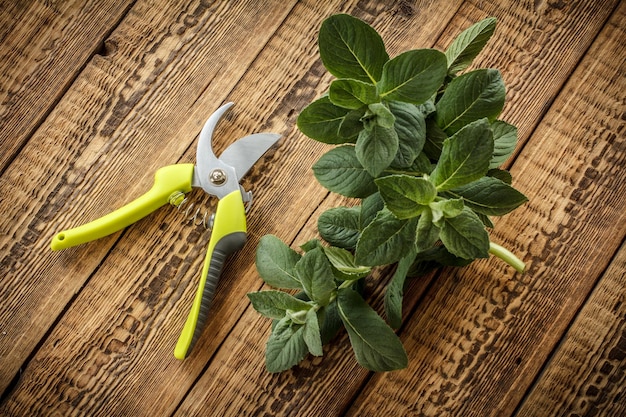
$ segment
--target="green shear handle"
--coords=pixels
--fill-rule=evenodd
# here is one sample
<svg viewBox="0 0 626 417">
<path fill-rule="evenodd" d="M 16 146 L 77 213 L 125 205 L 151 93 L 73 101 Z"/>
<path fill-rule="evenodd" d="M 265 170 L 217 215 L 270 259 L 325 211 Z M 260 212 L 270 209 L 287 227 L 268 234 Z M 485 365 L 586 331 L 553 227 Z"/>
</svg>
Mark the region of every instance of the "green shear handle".
<svg viewBox="0 0 626 417">
<path fill-rule="evenodd" d="M 51 249 L 55 251 L 71 247 L 101 238 L 116 232 L 136 222 L 169 202 L 170 196 L 177 191 L 184 193 L 191 191 L 194 168 L 194 164 L 179 164 L 163 167 L 156 171 L 154 183 L 149 191 L 134 201 L 94 221 L 75 228 L 63 231 L 55 235 L 51 243 Z"/>
<path fill-rule="evenodd" d="M 219 200 L 214 219 L 212 231 L 198 288 L 192 307 L 175 349 L 175 358 L 182 359 L 186 358 L 203 329 L 225 259 L 228 255 L 241 249 L 246 242 L 246 215 L 241 191 L 237 189 Z M 52 250 L 60 250 L 88 242 L 111 234 L 128 226 L 164 205 L 169 203 L 171 196 L 181 192 L 186 193 L 191 190 L 194 164 L 180 164 L 163 167 L 156 172 L 153 186 L 149 191 L 130 203 L 96 220 L 78 227 L 60 232 L 52 239 L 51 246 Z"/>
<path fill-rule="evenodd" d="M 240 190 L 235 190 L 218 201 L 212 232 L 208 247 L 200 280 L 194 301 L 185 324 L 174 351 L 174 356 L 181 360 L 186 358 L 200 335 L 205 323 L 222 269 L 225 260 L 228 255 L 239 250 L 244 246 L 246 239 L 246 220 L 244 204 Z"/>
</svg>

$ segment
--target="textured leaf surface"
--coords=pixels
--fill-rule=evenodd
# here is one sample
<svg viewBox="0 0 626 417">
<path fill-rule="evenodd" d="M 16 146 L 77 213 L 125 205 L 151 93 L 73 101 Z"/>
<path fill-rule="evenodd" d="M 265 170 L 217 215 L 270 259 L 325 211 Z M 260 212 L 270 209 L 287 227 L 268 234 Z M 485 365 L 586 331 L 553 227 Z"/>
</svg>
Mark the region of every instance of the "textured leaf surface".
<svg viewBox="0 0 626 417">
<path fill-rule="evenodd" d="M 386 289 L 384 301 L 385 312 L 390 326 L 395 329 L 399 328 L 402 323 L 402 306 L 404 286 L 407 274 L 415 258 L 415 253 L 411 253 L 399 261 L 397 268 Z"/>
<path fill-rule="evenodd" d="M 406 255 L 414 245 L 415 237 L 416 219 L 402 220 L 397 218 L 389 210 L 383 210 L 376 217 L 363 231 L 357 245 L 355 259 L 358 264 L 370 266 L 384 265 L 394 263 Z"/>
<path fill-rule="evenodd" d="M 308 349 L 303 336 L 303 326 L 293 324 L 287 317 L 280 320 L 274 328 L 266 346 L 266 367 L 269 372 L 274 373 L 280 372 L 288 369 L 299 363 L 307 353 Z"/>
<path fill-rule="evenodd" d="M 393 101 L 389 103 L 389 109 L 395 117 L 395 121 L 394 128 L 398 137 L 399 146 L 395 157 L 392 162 L 392 166 L 399 167 L 410 167 L 423 149 L 426 138 L 426 124 L 424 116 L 417 106 L 407 103 Z"/>
<path fill-rule="evenodd" d="M 361 231 L 359 218 L 360 212 L 359 208 L 336 207 L 328 210 L 321 214 L 318 220 L 318 230 L 323 239 L 332 245 L 346 249 L 353 249 L 356 245 Z"/>
<path fill-rule="evenodd" d="M 494 141 L 494 150 L 490 164 L 490 168 L 497 168 L 501 165 L 511 156 L 515 149 L 518 139 L 516 127 L 505 122 L 498 120 L 492 123 L 492 129 Z"/>
<path fill-rule="evenodd" d="M 377 191 L 373 178 L 358 160 L 356 154 L 354 146 L 346 145 L 332 149 L 325 154 L 314 164 L 313 169 L 314 174 L 318 181 L 325 187 L 331 191 L 349 197 L 354 197 L 363 198 Z"/>
<path fill-rule="evenodd" d="M 437 191 L 433 183 L 424 178 L 405 175 L 390 175 L 375 180 L 387 208 L 398 218 L 404 219 L 418 216 L 423 211 L 423 207 L 434 201 L 437 195 Z"/>
<path fill-rule="evenodd" d="M 256 266 L 259 274 L 268 285 L 277 288 L 284 288 L 288 289 L 295 288 L 301 288 L 301 284 L 295 273 L 294 267 L 301 257 L 300 255 L 284 243 L 278 237 L 271 235 L 266 235 L 261 238 L 257 247 L 256 256 Z"/>
<path fill-rule="evenodd" d="M 257 292 L 252 292 L 247 294 L 253 306 L 258 312 L 266 317 L 276 319 L 282 319 L 286 314 L 286 310 L 299 311 L 306 311 L 310 309 L 311 305 L 285 292 L 279 291 L 261 291 Z"/>
<path fill-rule="evenodd" d="M 442 84 L 447 72 L 447 63 L 445 55 L 441 52 L 434 49 L 423 49 L 404 52 L 386 63 L 383 68 L 382 77 L 377 86 L 381 98 L 388 100 L 395 100 L 409 103 L 420 104 L 431 98 L 438 90 Z"/>
<path fill-rule="evenodd" d="M 378 101 L 378 96 L 376 91 L 376 87 L 372 84 L 352 79 L 340 79 L 332 82 L 329 89 L 329 98 L 334 105 L 349 109 L 358 109 L 368 104 L 374 103 Z"/>
<path fill-rule="evenodd" d="M 489 237 L 482 222 L 472 210 L 466 207 L 460 215 L 452 218 L 445 218 L 442 225 L 440 233 L 440 237 L 447 250 L 452 254 L 463 259 L 488 258 L 489 242 Z"/>
<path fill-rule="evenodd" d="M 467 68 L 477 56 L 494 33 L 496 26 L 496 19 L 492 17 L 481 20 L 459 34 L 445 52 L 447 60 L 448 70 L 449 74 L 454 74 Z"/>
<path fill-rule="evenodd" d="M 325 96 L 308 105 L 298 116 L 297 123 L 299 130 L 307 136 L 318 141 L 329 144 L 339 144 L 353 142 L 355 137 L 344 136 L 346 132 L 350 133 L 351 131 L 344 128 L 344 133 L 340 133 L 340 129 L 350 115 L 350 110 L 339 107 L 332 103 L 329 98 Z"/>
<path fill-rule="evenodd" d="M 373 177 L 378 176 L 383 170 L 389 166 L 394 159 L 399 145 L 397 133 L 393 127 L 385 127 L 375 124 L 369 129 L 362 130 L 359 135 L 356 144 L 356 155 L 359 162 L 367 171 Z"/>
<path fill-rule="evenodd" d="M 499 115 L 504 105 L 505 97 L 505 86 L 499 71 L 494 69 L 480 69 L 462 75 L 451 81 L 437 104 L 436 122 L 447 134 L 453 134 L 466 125 L 479 119 L 488 118 L 491 122 Z"/>
<path fill-rule="evenodd" d="M 329 262 L 321 247 L 307 252 L 296 265 L 295 269 L 303 288 L 309 298 L 323 307 L 329 303 L 331 295 L 336 288 L 334 280 L 334 275 Z"/>
<path fill-rule="evenodd" d="M 408 364 L 408 357 L 400 340 L 390 327 L 383 320 L 363 299 L 356 291 L 349 289 L 340 289 L 337 298 L 340 316 L 347 330 L 357 360 L 361 366 L 373 371 L 388 371 L 405 368 Z"/>
<path fill-rule="evenodd" d="M 451 137 L 444 141 L 440 158 L 430 177 L 438 190 L 446 190 L 467 184 L 482 177 L 487 173 L 494 147 L 491 129 L 486 119 L 482 119 L 466 126 Z"/>
<path fill-rule="evenodd" d="M 476 212 L 491 216 L 499 216 L 510 212 L 524 203 L 528 200 L 526 196 L 511 186 L 497 178 L 491 177 L 483 177 L 478 180 L 461 187 L 452 190 L 453 194 L 463 197 L 465 204 Z"/>
<path fill-rule="evenodd" d="M 345 14 L 333 15 L 324 21 L 320 29 L 318 42 L 321 60 L 329 72 L 338 78 L 350 78 L 365 82 L 374 83 L 380 79 L 384 65 L 389 59 L 382 38 L 373 28 L 361 20 Z"/>
</svg>

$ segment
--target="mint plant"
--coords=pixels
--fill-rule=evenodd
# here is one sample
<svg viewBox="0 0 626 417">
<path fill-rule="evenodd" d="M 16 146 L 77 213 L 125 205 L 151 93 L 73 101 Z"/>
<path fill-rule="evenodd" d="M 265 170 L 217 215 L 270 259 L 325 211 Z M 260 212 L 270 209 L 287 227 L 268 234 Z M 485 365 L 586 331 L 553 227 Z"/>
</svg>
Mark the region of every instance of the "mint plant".
<svg viewBox="0 0 626 417">
<path fill-rule="evenodd" d="M 487 229 L 494 228 L 489 217 L 505 215 L 528 200 L 511 185 L 511 173 L 498 167 L 513 153 L 517 142 L 517 128 L 497 118 L 505 103 L 505 86 L 498 69 L 466 70 L 493 34 L 497 20 L 488 17 L 462 32 L 443 53 L 434 49 L 410 50 L 390 59 L 379 33 L 361 20 L 341 13 L 324 20 L 319 33 L 320 60 L 335 78 L 326 94 L 303 109 L 296 122 L 301 132 L 315 140 L 334 146 L 312 166 L 316 179 L 330 191 L 359 200 L 360 204 L 329 209 L 318 218 L 318 232 L 327 244 L 317 239 L 304 243 L 298 253 L 272 234 L 261 238 L 256 255 L 257 271 L 268 285 L 278 289 L 247 294 L 256 310 L 275 322 L 266 349 L 266 367 L 271 373 L 286 370 L 300 362 L 308 353 L 321 357 L 324 344 L 328 343 L 342 326 L 346 329 L 358 363 L 372 371 L 388 371 L 407 367 L 408 358 L 401 342 L 392 329 L 401 326 L 403 288 L 407 277 L 419 276 L 439 266 L 463 266 L 492 253 L 523 273 L 524 264 L 505 248 L 490 241 Z M 396 263 L 397 267 L 385 291 L 385 322 L 362 296 L 363 281 L 374 268 Z"/>
</svg>

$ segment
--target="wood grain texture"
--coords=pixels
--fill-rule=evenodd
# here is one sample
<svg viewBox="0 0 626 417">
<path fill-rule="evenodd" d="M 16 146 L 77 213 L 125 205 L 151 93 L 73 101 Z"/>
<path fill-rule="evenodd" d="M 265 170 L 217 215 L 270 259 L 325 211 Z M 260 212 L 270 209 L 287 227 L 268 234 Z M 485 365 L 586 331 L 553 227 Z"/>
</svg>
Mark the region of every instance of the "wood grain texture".
<svg viewBox="0 0 626 417">
<path fill-rule="evenodd" d="M 0 172 L 4 171 L 11 160 L 60 99 L 69 86 L 80 73 L 85 64 L 96 53 L 107 53 L 103 41 L 117 25 L 134 1 L 128 0 L 100 1 L 27 2 L 19 1 L 7 1 L 0 4 L 0 41 L 2 53 L 0 57 Z"/>
<path fill-rule="evenodd" d="M 562 342 L 518 411 L 517 416 L 557 416 L 568 415 L 589 416 L 594 415 L 617 416 L 626 414 L 626 397 L 623 392 L 626 381 L 626 249 L 623 243 L 621 248 L 599 281 L 589 299 L 564 337 Z M 624 92 L 624 66 L 626 55 L 620 47 L 626 40 L 626 31 L 623 24 L 626 19 L 626 7 L 622 4 L 609 21 L 606 28 L 597 41 L 599 47 L 592 50 L 589 55 L 595 61 L 583 63 L 582 68 L 586 68 L 587 73 L 582 75 L 586 88 L 581 91 L 582 95 L 589 94 L 596 88 L 607 88 L 606 102 L 594 104 L 599 108 L 598 119 L 621 119 L 614 138 L 609 134 L 606 139 L 615 140 L 621 135 L 622 156 L 624 151 L 624 123 L 626 96 Z M 615 171 L 601 171 L 591 168 L 584 174 L 588 181 L 602 181 Z M 591 72 L 598 73 L 599 82 L 583 77 Z M 615 160 L 615 169 L 623 166 L 623 155 L 621 160 Z M 613 229 L 607 223 L 604 228 Z"/>
<path fill-rule="evenodd" d="M 529 265 L 526 275 L 513 275 L 495 261 L 478 263 L 467 269 L 439 277 L 426 299 L 419 306 L 402 335 L 407 350 L 411 352 L 409 369 L 395 373 L 375 375 L 348 415 L 511 415 L 578 309 L 621 243 L 625 232 L 625 214 L 622 209 L 626 194 L 623 166 L 626 158 L 623 111 L 618 103 L 624 103 L 625 80 L 622 66 L 624 51 L 616 46 L 624 43 L 624 32 L 609 24 L 595 42 L 592 49 L 574 73 L 512 167 L 513 177 L 525 179 L 517 184 L 532 199 L 522 209 L 497 222 L 495 238 L 504 241 L 524 256 Z M 615 50 L 620 51 L 620 59 L 615 59 Z M 621 18 L 623 7 L 616 14 Z"/>
<path fill-rule="evenodd" d="M 555 354 L 542 372 L 538 381 L 517 412 L 516 416 L 590 416 L 594 415 L 621 416 L 626 414 L 626 398 L 623 394 L 623 389 L 626 383 L 626 295 L 624 291 L 626 287 L 626 246 L 622 247 L 577 317 Z"/>
<path fill-rule="evenodd" d="M 255 312 L 249 308 L 200 381 L 180 408 L 180 415 L 202 415 L 202 410 L 215 409 L 226 415 L 253 415 L 261 413 L 290 415 L 295 410 L 302 415 L 340 415 L 353 398 L 367 381 L 370 374 L 358 366 L 354 361 L 349 343 L 345 334 L 337 340 L 336 345 L 326 350 L 324 358 L 310 358 L 288 376 L 272 376 L 263 374 L 264 364 L 258 359 L 264 352 L 264 341 L 253 343 L 256 334 L 253 329 L 264 328 L 266 335 L 269 331 L 265 318 L 254 319 Z M 536 124 L 544 105 L 542 99 L 550 103 L 559 89 L 537 90 L 542 87 L 527 84 L 526 88 L 537 88 L 523 93 L 534 98 L 531 111 L 535 118 L 526 122 L 531 125 Z M 405 310 L 410 310 L 420 298 L 429 279 L 418 281 L 409 290 Z M 370 297 L 375 306 L 382 312 L 381 303 L 385 280 L 389 277 L 383 274 L 377 284 L 370 291 Z M 505 27 L 500 33 L 504 32 L 504 40 L 494 39 L 496 51 L 503 44 L 516 42 L 517 28 Z M 588 12 L 566 16 L 562 23 L 576 31 Z M 556 84 L 565 82 L 546 65 L 540 65 L 535 76 L 551 78 Z M 465 17 L 461 11 L 468 8 L 476 21 L 483 16 L 490 14 L 491 10 L 477 10 L 474 5 L 465 4 L 455 16 Z M 414 37 L 406 36 L 412 41 L 411 45 L 403 44 L 390 33 L 382 31 L 383 39 L 393 38 L 391 42 L 399 51 L 415 46 Z M 563 48 L 557 49 L 566 56 L 561 60 L 571 66 L 583 52 Z M 245 385 L 230 393 L 228 389 L 222 389 L 229 378 L 246 381 Z M 377 401 L 366 404 L 368 412 L 372 415 L 379 415 Z M 586 33 L 587 42 L 592 42 L 599 24 Z M 322 387 L 301 388 L 315 383 L 324 380 Z M 265 392 L 270 389 L 268 397 L 256 398 L 260 391 Z M 604 19 L 605 15 L 594 8 L 598 19 Z M 406 410 L 395 410 L 391 415 L 402 415 Z M 324 397 L 325 392 L 336 393 L 331 397 Z M 505 6 L 500 6 L 499 14 L 504 14 Z M 523 26 L 521 17 L 515 26 Z M 296 244 L 307 239 L 295 239 Z M 380 26 L 387 27 L 379 18 Z M 422 18 L 424 13 L 415 13 Z M 327 207 L 326 200 L 322 207 Z M 316 218 L 319 212 L 311 217 Z"/>
<path fill-rule="evenodd" d="M 324 358 L 308 358 L 300 366 L 278 375 L 269 375 L 265 369 L 264 357 L 265 345 L 270 329 L 270 323 L 249 306 L 200 379 L 181 405 L 176 415 L 205 415 L 208 409 L 218 415 L 286 415 L 319 416 L 341 415 L 370 373 L 357 365 L 345 333 L 338 337 L 332 348 L 325 348 Z M 448 3 L 445 12 L 433 2 L 426 7 L 410 9 L 410 15 L 396 4 L 389 6 L 376 4 L 366 8 L 364 4 L 344 3 L 341 9 L 329 3 L 309 2 L 294 9 L 293 20 L 307 26 L 295 32 L 304 34 L 298 41 L 312 46 L 322 19 L 326 16 L 341 11 L 346 11 L 368 21 L 382 33 L 389 50 L 400 51 L 417 44 L 428 45 L 438 36 L 437 28 L 442 28 L 435 19 L 429 20 L 426 16 L 452 17 L 459 5 Z M 291 132 L 288 138 L 297 137 L 300 143 L 289 157 L 299 161 L 299 175 L 323 197 L 325 193 L 312 176 L 310 167 L 328 147 L 321 147 L 293 130 L 296 114 L 314 98 L 318 97 L 327 89 L 330 78 L 319 65 L 317 48 L 308 46 L 310 53 L 306 75 L 294 87 L 294 92 L 287 91 L 284 105 L 291 102 L 291 97 L 303 89 L 311 91 L 315 94 L 299 101 L 290 126 Z M 316 221 L 321 212 L 335 205 L 350 204 L 345 199 L 332 195 L 325 199 L 323 203 L 308 204 L 307 223 L 296 237 L 297 228 L 291 227 L 290 218 L 284 219 L 278 230 L 266 230 L 297 246 L 315 236 Z M 286 207 L 275 203 L 271 209 L 277 212 L 285 212 L 301 206 L 311 198 L 307 189 L 298 194 L 299 200 L 286 202 Z M 379 301 L 383 286 L 370 287 L 369 292 L 375 292 Z M 414 25 L 416 15 L 430 23 L 429 25 Z M 428 281 L 424 280 L 422 285 L 412 289 L 415 293 L 423 291 Z M 402 27 L 402 31 L 390 30 L 397 21 Z M 379 274 L 371 282 L 377 282 L 384 278 Z M 243 381 L 234 387 L 228 381 Z M 375 306 L 381 311 L 381 303 Z M 278 49 L 288 48 L 287 44 Z M 263 62 L 273 62 L 269 58 Z M 281 31 L 277 35 L 282 38 Z"/>
<path fill-rule="evenodd" d="M 105 214 L 139 196 L 149 188 L 156 168 L 179 161 L 189 147 L 195 148 L 196 137 L 207 116 L 218 107 L 281 22 L 276 17 L 289 12 L 284 2 L 273 2 L 275 12 L 258 19 L 259 5 L 253 2 L 231 5 L 219 2 L 207 8 L 198 2 L 169 2 L 167 8 L 155 8 L 149 3 L 137 3 L 109 41 L 116 46 L 116 52 L 106 57 L 97 56 L 90 62 L 67 94 L 2 177 L 0 206 L 12 221 L 2 223 L 3 271 L 1 320 L 7 333 L 0 341 L 2 384 L 3 390 L 69 302 L 76 315 L 68 318 L 71 324 L 60 323 L 46 341 L 52 353 L 43 350 L 40 357 L 51 356 L 62 362 L 44 363 L 43 372 L 69 371 L 74 368 L 61 365 L 63 361 L 86 367 L 73 359 L 86 343 L 97 351 L 86 355 L 86 363 L 98 362 L 99 349 L 109 352 L 106 341 L 115 328 L 126 326 L 126 317 L 119 314 L 136 301 L 128 294 L 134 294 L 142 308 L 134 318 L 150 315 L 157 301 L 152 294 L 163 279 L 153 268 L 181 269 L 186 283 L 177 290 L 187 292 L 168 328 L 172 335 L 157 340 L 166 344 L 169 357 L 191 300 L 195 280 L 206 241 L 198 231 L 181 225 L 180 213 L 168 209 L 142 222 L 115 256 L 102 263 L 108 251 L 120 234 L 59 253 L 51 253 L 48 247 L 52 236 L 61 229 L 80 224 Z M 247 132 L 219 129 L 215 143 L 218 150 Z M 94 311 L 90 306 L 99 304 L 85 284 L 91 279 L 106 306 Z M 30 366 L 34 373 L 24 372 L 22 381 L 39 380 L 35 366 Z M 74 390 L 75 377 L 56 375 L 69 383 L 67 389 Z M 194 260 L 193 270 L 187 270 L 183 260 L 188 256 Z M 162 263 L 147 263 L 156 253 L 162 253 Z M 111 292 L 122 291 L 115 294 L 124 306 L 113 305 Z M 235 120 L 246 119 L 238 109 L 229 116 Z M 158 329 L 134 325 L 132 329 L 154 332 Z M 90 339 L 98 337 L 106 342 L 90 344 Z M 26 381 L 21 387 L 37 389 Z M 45 399 L 39 399 L 40 407 L 47 407 Z M 98 330 L 97 324 L 114 327 Z M 166 222 L 155 216 L 166 216 L 170 216 Z M 122 321 L 116 324 L 107 314 Z M 57 402 L 51 391 L 49 401 Z M 43 363 L 35 357 L 32 364 Z M 89 407 L 81 402 L 76 407 Z M 143 293 L 150 299 L 143 302 Z M 130 278 L 142 276 L 137 282 Z"/>
<path fill-rule="evenodd" d="M 624 177 L 625 5 L 617 1 L 384 1 L 273 1 L 139 0 L 118 9 L 83 7 L 71 2 L 0 2 L 0 56 L 12 57 L 13 66 L 0 61 L 0 122 L 20 132 L 22 144 L 0 139 L 0 213 L 0 415 L 87 415 L 91 416 L 220 415 L 324 416 L 349 415 L 520 415 L 623 414 L 624 352 Z M 271 324 L 252 309 L 245 293 L 265 288 L 254 267 L 254 251 L 261 235 L 274 233 L 294 247 L 316 235 L 316 219 L 326 208 L 355 202 L 328 193 L 314 180 L 310 166 L 330 147 L 305 138 L 294 126 L 299 111 L 326 90 L 331 79 L 318 58 L 316 36 L 323 18 L 344 11 L 366 20 L 381 32 L 390 54 L 433 45 L 443 49 L 459 31 L 489 14 L 498 17 L 498 29 L 475 65 L 501 68 L 507 87 L 507 103 L 502 118 L 519 126 L 521 143 L 511 161 L 515 184 L 532 199 L 522 210 L 497 222 L 493 239 L 510 247 L 530 264 L 529 272 L 521 277 L 496 260 L 411 281 L 405 292 L 405 326 L 400 330 L 411 364 L 405 371 L 373 375 L 357 365 L 345 332 L 339 333 L 322 358 L 309 357 L 290 371 L 271 376 L 264 368 L 264 351 Z M 157 167 L 195 160 L 196 137 L 208 115 L 226 100 L 238 103 L 215 133 L 216 154 L 240 136 L 259 131 L 278 131 L 285 136 L 252 170 L 242 184 L 256 193 L 248 219 L 248 244 L 227 262 L 207 325 L 190 358 L 181 363 L 173 358 L 172 350 L 191 305 L 209 234 L 183 224 L 178 211 L 167 206 L 116 235 L 58 253 L 49 252 L 49 241 L 57 231 L 90 221 L 136 198 L 150 187 Z M 384 287 L 393 269 L 378 269 L 365 288 L 372 306 L 381 313 Z M 216 202 L 198 190 L 189 197 L 211 210 Z M 58 39 L 48 52 L 44 40 Z"/>
</svg>

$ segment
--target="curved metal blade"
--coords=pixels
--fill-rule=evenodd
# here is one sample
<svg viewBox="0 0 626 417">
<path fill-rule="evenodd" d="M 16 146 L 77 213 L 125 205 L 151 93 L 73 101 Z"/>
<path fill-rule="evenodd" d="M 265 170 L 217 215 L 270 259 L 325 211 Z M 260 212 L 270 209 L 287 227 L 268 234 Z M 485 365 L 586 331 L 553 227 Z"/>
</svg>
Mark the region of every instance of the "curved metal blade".
<svg viewBox="0 0 626 417">
<path fill-rule="evenodd" d="M 261 156 L 279 139 L 281 135 L 270 133 L 262 133 L 250 135 L 240 139 L 233 143 L 222 153 L 221 157 L 217 158 L 212 149 L 212 137 L 216 126 L 225 113 L 232 107 L 233 103 L 229 102 L 219 108 L 209 117 L 200 134 L 197 147 L 196 162 L 191 186 L 203 188 L 208 193 L 220 198 L 240 188 L 239 182 Z M 225 177 L 225 181 L 217 184 L 210 179 L 211 174 L 217 171 Z"/>
<path fill-rule="evenodd" d="M 206 180 L 209 176 L 210 170 L 220 166 L 219 161 L 212 149 L 212 137 L 216 126 L 225 113 L 235 104 L 230 101 L 217 109 L 209 118 L 204 125 L 199 136 L 196 155 L 196 170 L 194 170 L 194 182 L 199 182 L 204 188 L 209 184 L 206 184 Z"/>
<path fill-rule="evenodd" d="M 281 135 L 274 133 L 258 133 L 243 137 L 230 145 L 221 155 L 219 159 L 223 162 L 233 167 L 236 172 L 238 182 L 242 179 L 254 164 L 280 139 Z"/>
</svg>

